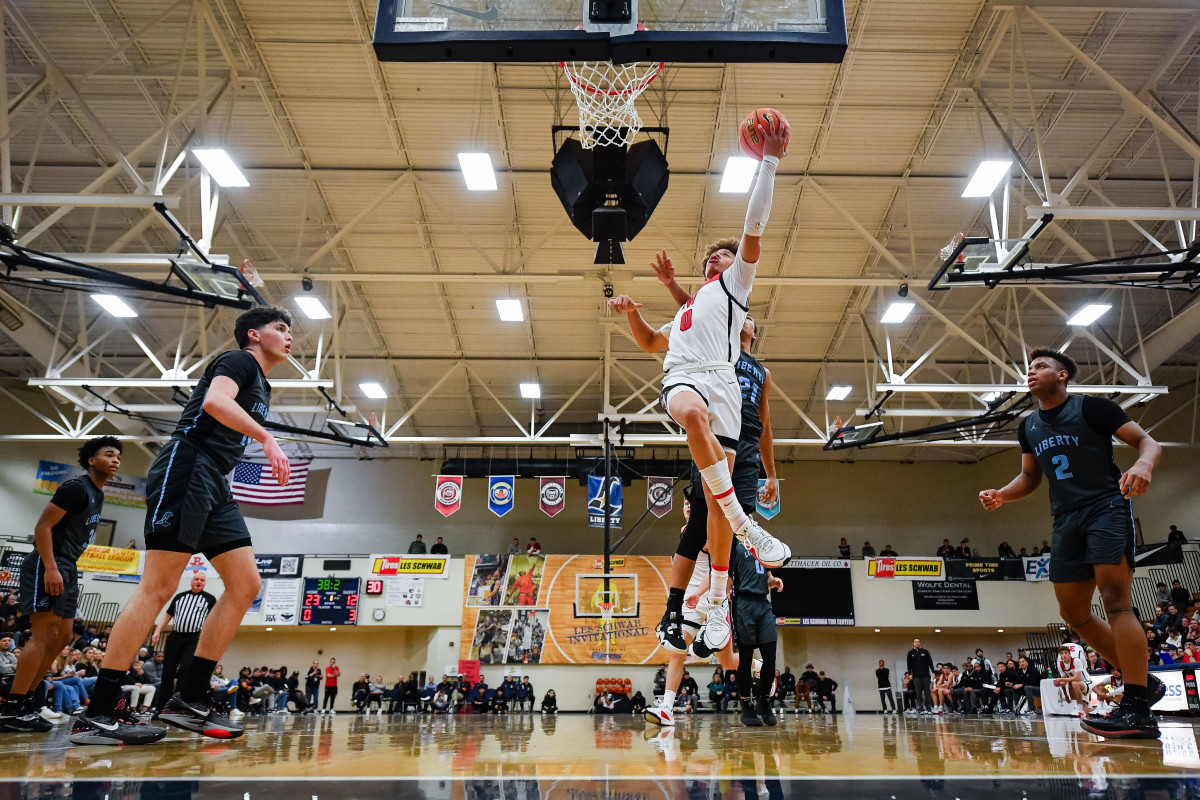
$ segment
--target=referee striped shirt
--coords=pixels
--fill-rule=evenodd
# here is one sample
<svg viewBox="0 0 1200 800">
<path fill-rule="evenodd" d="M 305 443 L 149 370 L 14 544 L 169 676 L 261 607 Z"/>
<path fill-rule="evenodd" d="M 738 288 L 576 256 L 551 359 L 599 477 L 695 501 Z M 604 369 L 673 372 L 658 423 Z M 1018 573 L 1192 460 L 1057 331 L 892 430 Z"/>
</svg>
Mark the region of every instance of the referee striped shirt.
<svg viewBox="0 0 1200 800">
<path fill-rule="evenodd" d="M 173 598 L 167 610 L 167 614 L 173 618 L 173 629 L 176 633 L 189 634 L 196 634 L 200 632 L 206 618 L 217 602 L 214 596 L 206 592 L 198 592 L 186 591 L 178 594 Z"/>
</svg>

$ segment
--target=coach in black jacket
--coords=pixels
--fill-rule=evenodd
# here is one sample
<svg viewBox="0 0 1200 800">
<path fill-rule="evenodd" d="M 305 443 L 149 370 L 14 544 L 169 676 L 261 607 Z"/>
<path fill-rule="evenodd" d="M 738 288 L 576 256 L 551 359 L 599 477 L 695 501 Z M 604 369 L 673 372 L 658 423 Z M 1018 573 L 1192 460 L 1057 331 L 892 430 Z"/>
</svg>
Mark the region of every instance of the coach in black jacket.
<svg viewBox="0 0 1200 800">
<path fill-rule="evenodd" d="M 913 640 L 913 648 L 907 653 L 906 666 L 908 671 L 912 674 L 915 687 L 916 703 L 919 710 L 923 713 L 930 713 L 933 706 L 932 697 L 930 691 L 931 673 L 935 667 L 930 652 L 921 646 L 921 640 L 918 638 Z"/>
</svg>

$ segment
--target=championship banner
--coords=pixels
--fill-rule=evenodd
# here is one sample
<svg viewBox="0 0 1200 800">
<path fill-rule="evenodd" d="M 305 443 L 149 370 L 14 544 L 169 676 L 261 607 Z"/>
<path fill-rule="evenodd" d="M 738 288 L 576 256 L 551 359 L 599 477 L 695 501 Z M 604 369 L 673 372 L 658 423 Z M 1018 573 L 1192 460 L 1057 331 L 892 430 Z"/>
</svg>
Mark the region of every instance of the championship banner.
<svg viewBox="0 0 1200 800">
<path fill-rule="evenodd" d="M 756 499 L 756 512 L 766 520 L 770 520 L 780 512 L 781 508 L 781 495 L 777 493 L 775 500 L 771 505 L 765 505 L 763 501 L 765 488 L 767 479 L 761 477 L 758 482 L 758 489 Z"/>
<path fill-rule="evenodd" d="M 565 477 L 539 477 L 539 507 L 546 515 L 553 517 L 565 508 Z"/>
<path fill-rule="evenodd" d="M 962 559 L 945 559 L 947 580 L 1025 581 L 1023 563 L 1020 559 L 1010 558 L 983 558 L 966 560 Z"/>
<path fill-rule="evenodd" d="M 1020 560 L 1023 562 L 1023 576 L 1025 581 L 1045 581 L 1049 580 L 1049 556 L 1041 556 L 1039 557 L 1025 557 Z"/>
<path fill-rule="evenodd" d="M 956 581 L 935 581 L 915 580 L 912 585 L 915 610 L 980 610 L 976 580 Z"/>
<path fill-rule="evenodd" d="M 255 554 L 259 574 L 261 579 L 276 578 L 297 578 L 301 576 L 304 556 L 299 554 L 293 555 L 283 555 Z"/>
<path fill-rule="evenodd" d="M 489 665 L 534 664 L 666 664 L 670 654 L 660 648 L 654 630 L 665 606 L 671 566 L 669 556 L 624 556 L 611 560 L 606 593 L 602 558 L 594 555 L 505 556 L 488 554 L 466 557 L 464 568 L 464 608 L 459 659 Z M 601 617 L 600 602 L 615 602 L 611 621 Z"/>
<path fill-rule="evenodd" d="M 488 509 L 501 518 L 514 508 L 514 476 L 489 476 Z"/>
<path fill-rule="evenodd" d="M 603 476 L 588 475 L 588 503 L 587 508 L 588 526 L 603 528 L 605 524 L 605 507 L 603 487 Z M 619 528 L 621 524 L 622 498 L 622 485 L 619 477 L 613 476 L 611 480 L 610 498 L 611 528 Z"/>
<path fill-rule="evenodd" d="M 77 562 L 78 569 L 82 572 L 95 572 L 126 575 L 134 575 L 139 574 L 139 570 L 141 551 L 92 545 L 86 549 Z"/>
<path fill-rule="evenodd" d="M 673 504 L 673 489 L 674 479 L 670 477 L 658 477 L 650 476 L 647 481 L 647 509 L 657 518 L 661 518 L 672 510 Z"/>
<path fill-rule="evenodd" d="M 108 480 L 103 488 L 106 504 L 118 506 L 146 509 L 146 478 L 120 473 Z M 53 495 L 63 481 L 80 474 L 80 467 L 40 460 L 36 474 L 34 492 L 40 494 Z"/>
<path fill-rule="evenodd" d="M 869 578 L 882 579 L 940 581 L 945 579 L 944 561 L 939 558 L 908 558 L 883 557 L 867 559 L 867 574 Z"/>
<path fill-rule="evenodd" d="M 373 555 L 371 555 L 371 574 L 385 576 L 407 576 L 435 578 L 446 578 L 448 560 L 446 556 Z"/>
<path fill-rule="evenodd" d="M 436 479 L 435 498 L 435 508 L 446 518 L 461 508 L 462 476 L 438 475 Z"/>
</svg>

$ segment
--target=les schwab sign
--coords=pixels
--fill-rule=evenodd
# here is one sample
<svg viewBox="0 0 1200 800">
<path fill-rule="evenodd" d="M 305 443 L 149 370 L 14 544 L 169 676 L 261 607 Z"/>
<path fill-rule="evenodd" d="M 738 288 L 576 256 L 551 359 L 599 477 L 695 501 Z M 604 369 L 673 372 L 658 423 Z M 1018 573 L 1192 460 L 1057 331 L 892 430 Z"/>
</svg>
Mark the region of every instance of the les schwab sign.
<svg viewBox="0 0 1200 800">
<path fill-rule="evenodd" d="M 867 565 L 868 578 L 881 579 L 920 580 L 945 580 L 945 573 L 943 560 L 939 558 L 902 558 L 887 557 L 869 559 Z"/>
</svg>

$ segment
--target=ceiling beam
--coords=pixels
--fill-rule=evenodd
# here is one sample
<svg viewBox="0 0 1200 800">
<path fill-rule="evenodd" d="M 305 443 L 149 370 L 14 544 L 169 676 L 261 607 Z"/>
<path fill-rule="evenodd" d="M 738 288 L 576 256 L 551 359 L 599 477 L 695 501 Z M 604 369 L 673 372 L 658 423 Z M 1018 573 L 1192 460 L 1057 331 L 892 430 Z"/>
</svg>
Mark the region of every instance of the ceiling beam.
<svg viewBox="0 0 1200 800">
<path fill-rule="evenodd" d="M 1052 213 L 1057 221 L 1075 220 L 1092 221 L 1099 220 L 1120 221 L 1139 220 L 1162 221 L 1185 221 L 1200 220 L 1200 209 L 1184 207 L 1079 207 L 1075 206 L 1036 205 L 1025 207 L 1028 220 L 1040 219 L 1045 213 Z"/>
</svg>

